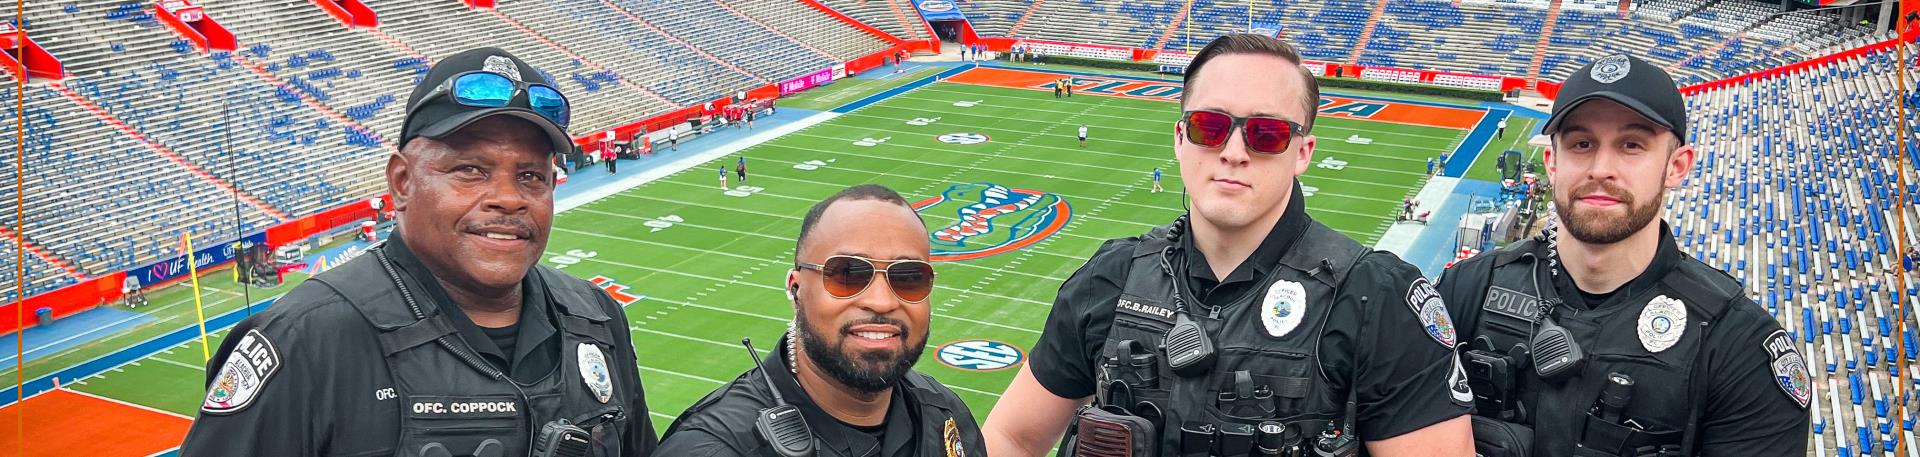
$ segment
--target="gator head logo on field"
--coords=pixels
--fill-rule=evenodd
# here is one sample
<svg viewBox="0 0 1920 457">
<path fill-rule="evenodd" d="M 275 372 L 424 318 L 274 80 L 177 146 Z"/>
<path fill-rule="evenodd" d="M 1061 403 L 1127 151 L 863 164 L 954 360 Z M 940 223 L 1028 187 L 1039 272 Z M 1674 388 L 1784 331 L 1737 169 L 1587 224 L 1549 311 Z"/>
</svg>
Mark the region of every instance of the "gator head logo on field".
<svg viewBox="0 0 1920 457">
<path fill-rule="evenodd" d="M 1057 232 L 1067 224 L 1072 208 L 1058 195 L 1034 190 L 1014 189 L 991 183 L 953 184 L 939 195 L 916 203 L 912 206 L 925 217 L 929 225 L 929 239 L 932 245 L 932 261 L 951 261 L 975 259 L 1013 251 L 1038 242 Z"/>
</svg>

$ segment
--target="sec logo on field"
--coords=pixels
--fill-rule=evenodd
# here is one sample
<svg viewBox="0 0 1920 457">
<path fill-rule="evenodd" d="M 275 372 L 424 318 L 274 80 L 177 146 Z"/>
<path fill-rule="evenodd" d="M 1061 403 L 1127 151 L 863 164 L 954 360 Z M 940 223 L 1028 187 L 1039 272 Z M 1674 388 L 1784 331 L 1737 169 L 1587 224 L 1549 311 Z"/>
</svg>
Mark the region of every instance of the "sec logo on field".
<svg viewBox="0 0 1920 457">
<path fill-rule="evenodd" d="M 992 371 L 1004 369 L 1017 365 L 1024 359 L 1024 351 L 1010 344 L 991 340 L 962 340 L 943 345 L 937 349 L 937 359 L 943 364 L 957 369 L 975 371 Z"/>
<path fill-rule="evenodd" d="M 967 145 L 980 144 L 991 140 L 987 135 L 976 133 L 951 133 L 937 136 L 937 140 L 947 144 Z"/>
</svg>

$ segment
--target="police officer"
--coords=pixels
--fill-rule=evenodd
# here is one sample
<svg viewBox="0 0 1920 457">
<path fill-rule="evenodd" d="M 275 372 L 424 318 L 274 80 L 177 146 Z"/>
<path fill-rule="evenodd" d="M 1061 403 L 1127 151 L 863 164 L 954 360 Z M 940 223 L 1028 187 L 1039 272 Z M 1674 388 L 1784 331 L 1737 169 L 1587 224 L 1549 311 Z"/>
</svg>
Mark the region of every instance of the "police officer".
<svg viewBox="0 0 1920 457">
<path fill-rule="evenodd" d="M 432 68 L 410 96 L 398 153 L 390 157 L 385 172 L 400 224 L 385 244 L 301 284 L 266 311 L 238 323 L 209 365 L 208 393 L 182 448 L 183 456 L 648 456 L 656 445 L 625 316 L 608 295 L 586 282 L 536 264 L 546 245 L 552 213 L 552 155 L 568 149 L 566 99 L 534 68 L 498 48 L 481 48 L 448 56 Z"/>
<path fill-rule="evenodd" d="M 1660 220 L 1665 189 L 1678 186 L 1692 170 L 1697 152 L 1686 143 L 1686 106 L 1670 77 L 1659 67 L 1627 54 L 1604 57 L 1573 74 L 1564 84 L 1544 130 L 1553 141 L 1545 156 L 1559 228 L 1465 261 L 1445 273 L 1439 287 L 1460 325 L 1464 356 L 1477 405 L 1474 426 L 1479 453 L 1490 456 L 1694 456 L 1806 455 L 1810 387 L 1804 361 L 1787 333 L 1728 276 L 1680 251 L 1667 224 Z"/>
<path fill-rule="evenodd" d="M 1453 355 L 1454 332 L 1439 297 L 1415 268 L 1388 253 L 1372 251 L 1310 218 L 1296 177 L 1311 166 L 1315 140 L 1309 133 L 1319 98 L 1316 84 L 1291 46 L 1270 37 L 1241 34 L 1219 37 L 1194 56 L 1186 74 L 1183 118 L 1175 126 L 1175 157 L 1193 209 L 1173 223 L 1139 236 L 1108 241 L 1063 284 L 1031 358 L 1002 396 L 985 424 L 991 456 L 1039 456 L 1066 435 L 1061 454 L 1085 456 L 1157 456 L 1356 455 L 1362 447 L 1378 456 L 1470 456 L 1468 410 L 1471 401 Z"/>
<path fill-rule="evenodd" d="M 987 455 L 979 429 L 968 407 L 953 392 L 929 376 L 911 370 L 927 343 L 934 274 L 925 225 L 906 200 L 886 187 L 869 184 L 848 188 L 813 206 L 804 218 L 796 248 L 796 264 L 787 277 L 788 296 L 796 311 L 787 333 L 758 365 L 690 407 L 667 431 L 659 454 L 677 456 L 933 456 L 954 457 Z M 806 454 L 781 444 L 812 449 Z"/>
</svg>

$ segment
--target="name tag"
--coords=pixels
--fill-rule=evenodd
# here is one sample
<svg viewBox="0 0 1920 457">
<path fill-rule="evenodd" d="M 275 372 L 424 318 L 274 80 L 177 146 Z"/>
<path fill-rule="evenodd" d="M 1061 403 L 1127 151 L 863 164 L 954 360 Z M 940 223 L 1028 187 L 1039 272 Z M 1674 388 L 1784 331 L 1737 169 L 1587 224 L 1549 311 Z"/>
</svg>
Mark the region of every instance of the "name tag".
<svg viewBox="0 0 1920 457">
<path fill-rule="evenodd" d="M 1173 323 L 1174 310 L 1164 305 L 1147 301 L 1137 296 L 1123 294 L 1116 302 L 1116 310 L 1121 313 L 1167 323 Z"/>
<path fill-rule="evenodd" d="M 1484 310 L 1526 321 L 1534 321 L 1538 315 L 1540 299 L 1531 295 L 1493 285 L 1488 291 L 1483 307 Z"/>
<path fill-rule="evenodd" d="M 517 399 L 507 396 L 458 397 L 438 396 L 413 396 L 408 407 L 412 417 L 419 419 L 471 419 L 514 418 L 519 416 L 521 407 Z"/>
</svg>

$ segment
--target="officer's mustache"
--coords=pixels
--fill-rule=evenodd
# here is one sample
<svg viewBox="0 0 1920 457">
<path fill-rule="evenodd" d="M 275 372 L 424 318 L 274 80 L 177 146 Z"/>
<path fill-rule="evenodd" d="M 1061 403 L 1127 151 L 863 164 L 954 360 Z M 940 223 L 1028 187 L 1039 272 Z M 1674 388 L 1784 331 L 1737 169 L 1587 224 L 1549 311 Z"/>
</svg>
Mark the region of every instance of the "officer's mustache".
<svg viewBox="0 0 1920 457">
<path fill-rule="evenodd" d="M 840 327 L 838 332 L 843 338 L 851 333 L 853 327 L 864 325 L 884 325 L 894 327 L 903 344 L 911 340 L 911 335 L 905 323 L 901 321 L 882 315 L 877 314 L 865 318 L 852 321 L 844 324 Z"/>
<path fill-rule="evenodd" d="M 469 233 L 504 232 L 512 234 L 524 239 L 530 240 L 534 237 L 536 230 L 533 224 L 523 218 L 507 217 L 497 217 L 481 222 L 463 224 L 461 228 L 462 232 Z"/>
<path fill-rule="evenodd" d="M 1577 200 L 1589 195 L 1599 194 L 1607 196 L 1619 201 L 1622 206 L 1633 208 L 1634 197 L 1626 190 L 1605 181 L 1592 181 L 1576 187 L 1571 194 L 1572 199 Z"/>
</svg>

